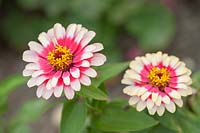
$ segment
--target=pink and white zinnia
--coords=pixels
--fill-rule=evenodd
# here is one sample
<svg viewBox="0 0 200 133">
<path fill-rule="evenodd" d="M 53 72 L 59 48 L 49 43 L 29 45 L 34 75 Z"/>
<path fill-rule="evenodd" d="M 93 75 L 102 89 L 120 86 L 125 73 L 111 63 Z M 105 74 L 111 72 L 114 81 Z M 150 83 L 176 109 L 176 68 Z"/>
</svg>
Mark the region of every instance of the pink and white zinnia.
<svg viewBox="0 0 200 133">
<path fill-rule="evenodd" d="M 54 27 L 48 30 L 47 33 L 43 32 L 39 35 L 38 39 L 40 43 L 33 41 L 28 43 L 30 50 L 26 50 L 23 54 L 23 60 L 28 62 L 23 72 L 23 76 L 32 76 L 27 83 L 28 87 L 38 86 L 36 94 L 37 94 L 37 97 L 42 97 L 46 99 L 50 98 L 53 93 L 55 97 L 60 97 L 64 89 L 65 95 L 67 99 L 71 99 L 74 97 L 75 91 L 80 91 L 81 87 L 81 84 L 88 86 L 91 84 L 90 76 L 93 78 L 97 76 L 97 72 L 90 66 L 98 66 L 103 65 L 107 58 L 101 53 L 96 53 L 103 49 L 103 45 L 100 43 L 95 43 L 88 45 L 88 43 L 95 37 L 95 32 L 89 31 L 85 28 L 78 24 L 71 24 L 65 29 L 61 24 L 57 23 Z"/>
<path fill-rule="evenodd" d="M 158 53 L 147 54 L 141 57 L 137 57 L 132 61 L 130 63 L 130 68 L 126 71 L 122 80 L 122 83 L 128 85 L 128 86 L 123 89 L 123 92 L 132 97 L 128 100 L 130 105 L 136 107 L 136 111 L 141 111 L 147 108 L 150 115 L 154 115 L 157 111 L 157 115 L 162 116 L 166 108 L 170 113 L 174 113 L 176 109 L 175 103 L 178 107 L 183 107 L 183 102 L 181 98 L 182 96 L 186 96 L 192 94 L 192 89 L 190 86 L 192 82 L 191 77 L 190 79 L 191 72 L 187 67 L 186 69 L 185 63 L 181 62 L 177 57 L 173 56 L 169 56 L 160 52 L 156 52 Z"/>
</svg>

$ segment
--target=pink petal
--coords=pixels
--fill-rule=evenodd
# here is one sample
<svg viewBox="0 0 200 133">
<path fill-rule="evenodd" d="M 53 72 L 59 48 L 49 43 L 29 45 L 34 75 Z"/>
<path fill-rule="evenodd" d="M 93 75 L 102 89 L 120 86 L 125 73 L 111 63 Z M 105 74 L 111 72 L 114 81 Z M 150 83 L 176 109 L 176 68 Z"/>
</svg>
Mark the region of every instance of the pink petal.
<svg viewBox="0 0 200 133">
<path fill-rule="evenodd" d="M 97 76 L 97 72 L 92 68 L 89 68 L 84 71 L 82 71 L 82 73 L 90 77 L 94 77 L 93 78 Z"/>
<path fill-rule="evenodd" d="M 95 54 L 94 54 L 93 58 L 91 60 L 91 65 L 95 66 L 99 66 L 103 65 L 106 60 L 106 56 L 102 55 L 104 54 L 97 53 Z"/>
<path fill-rule="evenodd" d="M 70 68 L 70 74 L 75 78 L 79 78 L 80 76 L 80 70 L 78 68 L 74 67 L 72 68 Z"/>
<path fill-rule="evenodd" d="M 23 60 L 27 62 L 37 62 L 38 61 L 38 57 L 36 53 L 30 50 L 27 50 L 23 52 Z"/>
<path fill-rule="evenodd" d="M 29 88 L 35 86 L 36 84 L 36 82 L 37 78 L 30 78 L 27 83 L 27 85 Z"/>
<path fill-rule="evenodd" d="M 40 68 L 40 66 L 36 63 L 30 63 L 26 65 L 25 68 L 25 69 L 30 70 L 39 70 Z"/>
<path fill-rule="evenodd" d="M 83 60 L 79 62 L 74 64 L 74 66 L 79 67 L 89 67 L 90 65 L 89 61 L 85 60 Z"/>
<path fill-rule="evenodd" d="M 60 97 L 62 95 L 63 87 L 62 85 L 60 86 L 55 87 L 54 92 L 55 97 Z"/>
<path fill-rule="evenodd" d="M 82 75 L 80 79 L 79 79 L 81 83 L 82 84 L 86 86 L 87 86 L 91 85 L 91 81 L 89 77 L 85 75 Z"/>
<path fill-rule="evenodd" d="M 41 53 L 43 49 L 43 47 L 38 43 L 34 41 L 30 41 L 28 44 L 28 45 L 30 49 L 30 50 L 34 51 L 38 53 Z"/>
<path fill-rule="evenodd" d="M 77 26 L 76 24 L 71 24 L 67 27 L 66 34 L 67 38 L 73 38 L 74 36 L 75 31 Z"/>
<path fill-rule="evenodd" d="M 62 76 L 63 80 L 63 83 L 64 81 L 65 85 L 69 85 L 70 83 L 70 77 L 68 76 L 70 76 L 69 72 L 64 72 Z"/>
<path fill-rule="evenodd" d="M 94 49 L 92 52 L 96 52 L 100 51 L 104 49 L 103 45 L 100 43 L 95 43 L 90 45 L 96 46 L 95 47 L 95 51 Z"/>
<path fill-rule="evenodd" d="M 74 95 L 74 90 L 69 87 L 64 87 L 64 92 L 67 99 L 73 99 Z"/>
<path fill-rule="evenodd" d="M 78 79 L 76 79 L 70 83 L 71 88 L 76 91 L 80 91 L 81 87 L 80 82 Z"/>
<path fill-rule="evenodd" d="M 33 74 L 34 70 L 30 70 L 24 69 L 23 72 L 23 76 L 31 76 Z"/>
<path fill-rule="evenodd" d="M 44 32 L 42 32 L 41 34 L 40 32 L 38 39 L 42 44 L 44 47 L 48 47 L 46 46 L 50 45 L 51 41 L 48 35 Z"/>
<path fill-rule="evenodd" d="M 52 79 L 52 85 L 54 88 L 57 84 L 58 80 L 60 77 L 62 73 L 62 71 L 57 71 L 54 75 Z"/>
<path fill-rule="evenodd" d="M 44 91 L 45 87 L 44 85 L 40 85 L 37 89 L 36 94 L 39 99 L 42 95 Z"/>
<path fill-rule="evenodd" d="M 61 24 L 57 23 L 54 25 L 54 34 L 57 40 L 58 39 L 63 39 L 65 36 L 65 29 Z"/>
<path fill-rule="evenodd" d="M 47 100 L 48 99 L 50 98 L 53 93 L 53 89 L 49 90 L 45 89 L 47 90 L 44 90 L 44 92 L 42 96 L 43 98 Z"/>
<path fill-rule="evenodd" d="M 75 41 L 78 45 L 79 44 L 81 40 L 82 40 L 85 33 L 87 33 L 87 29 L 86 28 L 82 28 L 78 33 L 76 37 L 75 36 Z"/>
<path fill-rule="evenodd" d="M 84 36 L 81 42 L 81 46 L 82 48 L 86 46 L 94 37 L 96 34 L 94 31 L 88 31 Z"/>
</svg>

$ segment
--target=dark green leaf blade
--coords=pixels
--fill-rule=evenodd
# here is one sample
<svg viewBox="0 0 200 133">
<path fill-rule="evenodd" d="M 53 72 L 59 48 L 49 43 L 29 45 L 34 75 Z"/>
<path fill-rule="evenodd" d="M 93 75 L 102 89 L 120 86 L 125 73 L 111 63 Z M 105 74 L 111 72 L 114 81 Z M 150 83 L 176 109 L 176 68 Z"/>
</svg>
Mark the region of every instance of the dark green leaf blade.
<svg viewBox="0 0 200 133">
<path fill-rule="evenodd" d="M 79 95 L 90 98 L 98 100 L 108 100 L 108 95 L 103 91 L 99 88 L 97 88 L 93 86 L 89 86 L 85 87 L 87 86 L 82 86 L 81 91 L 77 93 L 79 94 Z"/>
<path fill-rule="evenodd" d="M 145 129 L 153 126 L 159 123 L 151 117 L 147 115 L 143 112 L 137 112 L 134 108 L 126 109 L 122 106 L 125 103 L 123 102 L 119 102 L 117 103 L 108 104 L 104 111 L 100 116 L 96 117 L 93 119 L 94 125 L 94 127 L 98 129 L 103 131 L 114 132 L 132 131 L 136 131 Z"/>
<path fill-rule="evenodd" d="M 87 109 L 86 105 L 84 101 L 79 102 L 77 101 L 69 101 L 64 104 L 63 109 L 60 128 L 60 133 L 82 133 L 82 132 L 84 128 L 85 123 L 87 114 Z"/>
<path fill-rule="evenodd" d="M 97 78 L 96 78 L 92 81 L 93 85 L 97 87 L 103 82 L 106 80 L 107 80 L 117 75 L 123 71 L 128 67 L 129 62 L 124 62 L 120 63 L 110 63 L 106 64 L 101 67 L 97 68 L 98 74 Z"/>
<path fill-rule="evenodd" d="M 132 12 L 130 19 L 126 25 L 126 29 L 133 35 L 137 37 L 140 46 L 144 49 L 148 51 L 153 51 L 165 48 L 169 44 L 173 37 L 175 33 L 175 20 L 173 14 L 164 6 L 160 4 L 156 3 L 147 3 L 142 6 L 136 11 Z"/>
</svg>

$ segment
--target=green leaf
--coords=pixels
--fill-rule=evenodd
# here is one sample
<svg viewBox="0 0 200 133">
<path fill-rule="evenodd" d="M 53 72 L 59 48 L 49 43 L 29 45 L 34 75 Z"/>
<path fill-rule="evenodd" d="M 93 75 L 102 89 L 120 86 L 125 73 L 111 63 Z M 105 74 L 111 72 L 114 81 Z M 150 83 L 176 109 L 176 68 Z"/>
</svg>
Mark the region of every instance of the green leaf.
<svg viewBox="0 0 200 133">
<path fill-rule="evenodd" d="M 119 0 L 115 0 L 115 3 L 113 5 L 110 10 L 113 12 L 108 12 L 108 17 L 109 21 L 117 25 L 121 25 L 126 23 L 133 12 L 139 8 L 143 5 L 145 0 L 122 0 L 124 1 Z"/>
<path fill-rule="evenodd" d="M 25 103 L 17 112 L 15 116 L 15 117 L 12 118 L 10 122 L 12 123 L 10 123 L 12 127 L 17 127 L 18 125 L 22 125 L 35 121 L 37 119 L 45 112 L 49 109 L 51 105 L 46 101 L 44 100 L 40 100 L 36 99 L 38 100 L 32 100 Z"/>
<path fill-rule="evenodd" d="M 127 110 L 124 106 L 124 101 L 120 102 L 115 103 L 115 102 L 108 104 L 103 113 L 98 116 L 94 116 L 93 123 L 95 128 L 96 128 L 103 131 L 114 132 L 132 131 L 136 131 L 148 128 L 158 124 L 158 121 L 155 120 L 151 117 L 147 115 L 143 112 L 138 112 L 134 109 L 132 107 L 128 109 Z"/>
<path fill-rule="evenodd" d="M 79 95 L 90 98 L 98 100 L 108 100 L 108 95 L 103 91 L 99 88 L 97 88 L 93 86 L 89 86 L 85 87 L 87 86 L 82 86 L 81 90 L 79 91 L 81 92 L 78 92 Z"/>
<path fill-rule="evenodd" d="M 7 100 L 8 100 L 7 96 L 3 96 L 1 97 L 0 98 L 0 115 L 1 115 L 6 112 L 7 108 Z"/>
<path fill-rule="evenodd" d="M 129 32 L 137 37 L 139 44 L 142 48 L 149 51 L 153 51 L 165 48 L 170 42 L 175 32 L 175 21 L 174 17 L 170 11 L 164 6 L 160 4 L 156 3 L 147 3 L 142 6 L 136 11 L 132 13 L 130 19 L 126 25 L 126 28 Z"/>
<path fill-rule="evenodd" d="M 77 102 L 79 101 L 66 101 L 68 102 L 64 103 L 62 114 L 61 122 L 60 127 L 60 133 L 82 133 L 86 121 L 87 113 L 87 108 L 85 102 L 83 101 Z"/>
<path fill-rule="evenodd" d="M 109 63 L 97 68 L 98 74 L 98 76 L 94 79 L 93 79 L 92 83 L 97 87 L 103 82 L 117 75 L 123 71 L 128 67 L 129 62 L 125 62 L 121 63 Z"/>
<path fill-rule="evenodd" d="M 198 116 L 196 116 L 187 110 L 185 109 L 178 109 L 175 114 L 173 114 L 165 113 L 163 117 L 160 117 L 158 118 L 161 124 L 166 127 L 170 129 L 174 130 L 178 132 L 185 133 L 191 132 L 191 129 L 193 133 L 199 133 L 200 131 L 200 126 L 199 128 L 200 121 L 200 117 Z"/>
<path fill-rule="evenodd" d="M 25 124 L 21 124 L 23 125 L 19 125 L 13 128 L 11 128 L 9 129 L 9 133 L 31 133 L 31 130 L 29 126 Z"/>
<path fill-rule="evenodd" d="M 27 78 L 25 78 L 20 75 L 13 75 L 11 76 L 6 79 L 1 81 L 0 84 L 0 97 L 5 96 L 9 95 L 8 94 L 19 86 L 23 84 L 27 81 Z"/>
</svg>

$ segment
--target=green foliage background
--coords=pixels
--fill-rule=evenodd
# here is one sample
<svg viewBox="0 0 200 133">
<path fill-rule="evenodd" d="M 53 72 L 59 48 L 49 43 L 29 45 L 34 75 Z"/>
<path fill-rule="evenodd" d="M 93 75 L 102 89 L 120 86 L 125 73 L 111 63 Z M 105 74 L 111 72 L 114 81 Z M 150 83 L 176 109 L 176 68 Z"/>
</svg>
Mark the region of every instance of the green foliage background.
<svg viewBox="0 0 200 133">
<path fill-rule="evenodd" d="M 169 133 L 173 132 L 187 133 L 191 132 L 196 133 L 200 132 L 200 110 L 199 93 L 193 96 L 185 99 L 185 105 L 183 109 L 178 109 L 175 114 L 166 113 L 163 117 L 150 116 L 144 111 L 139 113 L 135 109 L 128 106 L 126 100 L 118 99 L 110 99 L 104 82 L 109 79 L 115 77 L 127 68 L 129 62 L 121 62 L 127 50 L 136 45 L 143 51 L 147 52 L 165 49 L 173 39 L 175 31 L 175 18 L 172 12 L 159 0 L 70 0 L 0 0 L 1 11 L 0 16 L 0 29 L 1 39 L 7 47 L 7 44 L 10 48 L 20 52 L 27 48 L 27 43 L 32 40 L 36 41 L 39 33 L 47 30 L 52 27 L 54 23 L 58 22 L 66 26 L 71 23 L 79 23 L 88 28 L 95 31 L 97 34 L 94 40 L 103 43 L 105 48 L 104 52 L 108 58 L 108 62 L 113 64 L 107 64 L 97 69 L 100 75 L 92 81 L 92 86 L 88 87 L 83 86 L 75 99 L 71 101 L 64 101 L 60 131 L 62 133 L 113 133 L 117 132 L 132 133 L 138 132 L 145 133 L 157 133 L 164 132 Z M 37 120 L 44 113 L 55 105 L 55 103 L 42 100 L 33 100 L 27 101 L 18 109 L 16 109 L 16 113 L 11 119 L 5 119 L 4 115 L 7 113 L 7 104 L 9 94 L 17 88 L 26 83 L 27 79 L 22 77 L 21 74 L 13 74 L 0 82 L 0 133 L 27 133 L 31 132 L 29 125 L 32 122 Z M 199 88 L 200 74 L 196 73 L 193 77 L 194 81 L 193 87 Z M 121 44 L 127 37 L 137 40 L 135 42 L 131 42 L 127 45 Z"/>
</svg>

